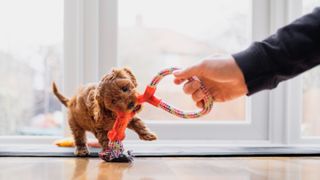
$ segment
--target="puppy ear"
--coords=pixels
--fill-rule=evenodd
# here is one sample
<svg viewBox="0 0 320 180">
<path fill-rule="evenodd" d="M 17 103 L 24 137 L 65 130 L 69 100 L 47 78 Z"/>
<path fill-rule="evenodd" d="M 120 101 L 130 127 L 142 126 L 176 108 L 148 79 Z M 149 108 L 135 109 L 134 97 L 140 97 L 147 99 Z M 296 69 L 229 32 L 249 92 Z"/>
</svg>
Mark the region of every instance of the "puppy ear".
<svg viewBox="0 0 320 180">
<path fill-rule="evenodd" d="M 129 75 L 131 80 L 135 87 L 137 87 L 138 83 L 137 85 L 137 81 L 131 70 L 127 68 L 122 69 Z"/>
<path fill-rule="evenodd" d="M 103 99 L 102 99 L 99 91 L 96 91 L 95 93 L 93 107 L 94 105 L 93 112 L 94 119 L 97 123 L 99 120 L 99 119 L 103 118 L 103 114 L 102 116 L 104 110 Z"/>
<path fill-rule="evenodd" d="M 104 75 L 101 80 L 100 83 L 104 83 L 103 82 L 116 79 L 119 75 L 120 71 L 117 69 L 113 69 L 111 72 Z"/>
<path fill-rule="evenodd" d="M 101 95 L 99 94 L 103 91 L 105 90 L 103 89 L 106 83 L 110 82 L 114 80 L 119 76 L 120 72 L 119 70 L 115 69 L 113 69 L 111 73 L 108 73 L 104 75 L 101 79 L 98 84 L 97 89 L 96 97 Z"/>
<path fill-rule="evenodd" d="M 117 79 L 120 74 L 121 74 L 121 70 L 115 69 L 114 69 L 109 73 L 105 74 L 100 81 L 97 86 L 95 94 L 95 99 L 100 108 L 103 109 L 104 107 L 103 99 L 102 94 L 105 90 L 104 88 L 107 88 L 107 86 L 106 84 L 113 81 L 113 80 Z"/>
</svg>

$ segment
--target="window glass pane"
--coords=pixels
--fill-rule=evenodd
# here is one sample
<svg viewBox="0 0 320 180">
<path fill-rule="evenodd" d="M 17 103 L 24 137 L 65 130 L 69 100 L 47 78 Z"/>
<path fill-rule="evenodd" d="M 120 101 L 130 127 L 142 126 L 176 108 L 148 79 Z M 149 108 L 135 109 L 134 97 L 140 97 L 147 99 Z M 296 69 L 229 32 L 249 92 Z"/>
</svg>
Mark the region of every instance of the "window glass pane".
<svg viewBox="0 0 320 180">
<path fill-rule="evenodd" d="M 303 111 L 302 132 L 303 136 L 320 136 L 320 115 L 319 111 L 320 103 L 320 67 L 317 67 L 303 74 Z M 315 7 L 320 6 L 320 0 L 303 0 L 303 14 L 305 14 L 311 12 Z"/>
<path fill-rule="evenodd" d="M 315 7 L 320 7 L 320 0 L 303 0 L 303 14 L 309 13 L 312 12 Z"/>
<path fill-rule="evenodd" d="M 62 52 L 63 30 L 63 0 L 0 0 L 0 20 L 1 24 L 0 33 L 0 128 L 0 135 L 54 135 L 62 133 L 62 118 L 61 107 L 51 94 L 51 81 L 54 80 L 61 85 L 62 75 Z"/>
<path fill-rule="evenodd" d="M 233 0 L 190 0 L 186 1 L 182 0 L 119 0 L 119 40 L 118 44 L 119 52 L 118 62 L 120 66 L 129 66 L 137 76 L 139 82 L 141 93 L 156 73 L 162 69 L 174 66 L 179 67 L 185 67 L 194 64 L 203 58 L 209 55 L 219 53 L 232 53 L 241 50 L 249 45 L 251 40 L 251 0 L 231 1 Z M 245 98 L 241 98 L 230 102 L 221 104 L 215 104 L 211 114 L 203 118 L 207 120 L 230 120 L 245 121 Z M 190 110 L 194 110 L 195 106 L 191 99 L 182 93 L 182 88 L 173 84 L 171 77 L 162 82 L 157 92 L 161 98 L 183 109 Z M 147 104 L 141 114 L 144 119 L 160 120 L 169 119 L 178 119 L 171 115 L 148 105 Z"/>
</svg>

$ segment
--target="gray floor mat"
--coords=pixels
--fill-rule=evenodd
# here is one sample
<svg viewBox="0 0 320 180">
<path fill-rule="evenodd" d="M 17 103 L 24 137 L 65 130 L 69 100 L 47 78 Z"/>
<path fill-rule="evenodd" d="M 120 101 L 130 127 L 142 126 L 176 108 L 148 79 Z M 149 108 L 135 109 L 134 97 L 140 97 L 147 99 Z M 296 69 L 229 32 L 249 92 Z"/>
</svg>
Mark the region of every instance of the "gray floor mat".
<svg viewBox="0 0 320 180">
<path fill-rule="evenodd" d="M 299 147 L 289 146 L 281 147 L 283 146 L 275 147 L 209 147 L 174 147 L 166 148 L 159 146 L 157 147 L 141 147 L 129 148 L 132 150 L 134 156 L 139 157 L 238 157 L 245 156 L 243 157 L 252 156 L 316 156 L 320 155 L 320 147 Z M 57 147 L 50 145 L 38 145 L 30 146 L 24 145 L 26 146 L 0 146 L 0 157 L 75 157 L 73 153 L 73 148 L 63 148 Z M 91 153 L 89 157 L 97 157 L 100 149 L 94 149 L 90 148 Z"/>
</svg>

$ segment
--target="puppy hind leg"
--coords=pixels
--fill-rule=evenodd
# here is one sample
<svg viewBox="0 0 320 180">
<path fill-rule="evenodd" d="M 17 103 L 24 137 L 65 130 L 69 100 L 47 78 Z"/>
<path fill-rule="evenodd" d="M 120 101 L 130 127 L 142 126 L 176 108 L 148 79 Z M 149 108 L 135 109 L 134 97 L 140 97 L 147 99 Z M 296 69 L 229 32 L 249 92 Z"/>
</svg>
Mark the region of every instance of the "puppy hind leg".
<svg viewBox="0 0 320 180">
<path fill-rule="evenodd" d="M 86 137 L 85 130 L 81 128 L 75 124 L 71 121 L 69 119 L 69 124 L 74 138 L 75 142 L 76 149 L 74 153 L 77 156 L 81 156 L 81 157 L 89 155 L 89 151 L 86 144 Z"/>
</svg>

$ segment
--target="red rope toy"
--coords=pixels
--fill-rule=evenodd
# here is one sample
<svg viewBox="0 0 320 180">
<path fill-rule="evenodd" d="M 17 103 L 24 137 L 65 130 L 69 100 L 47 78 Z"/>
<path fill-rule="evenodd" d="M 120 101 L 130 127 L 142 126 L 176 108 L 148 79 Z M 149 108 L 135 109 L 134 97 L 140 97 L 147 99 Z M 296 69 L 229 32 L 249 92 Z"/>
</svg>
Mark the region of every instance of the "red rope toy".
<svg viewBox="0 0 320 180">
<path fill-rule="evenodd" d="M 206 114 L 210 112 L 212 108 L 213 100 L 207 89 L 202 85 L 201 88 L 205 94 L 204 102 L 204 106 L 202 110 L 198 112 L 185 112 L 174 107 L 168 104 L 155 96 L 156 87 L 162 78 L 173 73 L 173 72 L 179 68 L 169 68 L 171 69 L 166 69 L 160 72 L 152 81 L 147 87 L 144 94 L 138 96 L 138 104 L 141 104 L 145 102 L 149 103 L 156 107 L 159 107 L 168 112 L 177 116 L 184 118 L 197 118 Z M 103 152 L 99 153 L 100 158 L 108 162 L 131 162 L 133 159 L 130 151 L 128 151 L 128 156 L 124 154 L 124 150 L 123 146 L 122 141 L 125 137 L 125 131 L 130 120 L 134 117 L 135 113 L 133 112 L 127 113 L 121 112 L 117 112 L 117 117 L 115 122 L 111 131 L 108 132 L 108 136 L 109 140 L 108 149 Z M 193 78 L 188 80 L 191 81 L 195 79 Z"/>
</svg>

